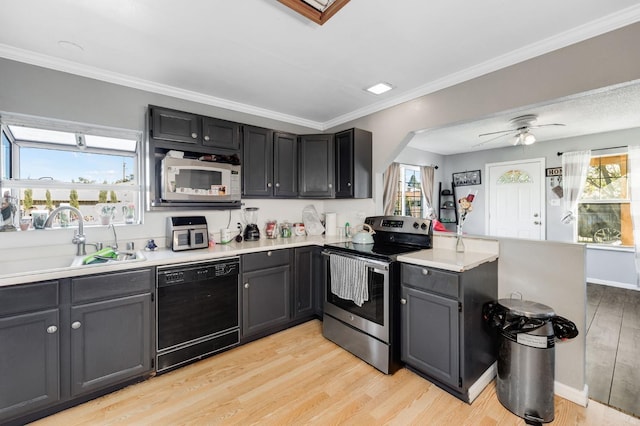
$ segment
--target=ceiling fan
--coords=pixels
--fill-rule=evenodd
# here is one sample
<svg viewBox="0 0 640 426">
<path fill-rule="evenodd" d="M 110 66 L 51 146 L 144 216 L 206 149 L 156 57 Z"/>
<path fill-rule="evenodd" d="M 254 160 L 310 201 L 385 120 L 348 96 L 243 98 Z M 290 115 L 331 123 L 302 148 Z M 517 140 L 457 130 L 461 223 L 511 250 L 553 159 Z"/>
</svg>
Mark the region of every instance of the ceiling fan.
<svg viewBox="0 0 640 426">
<path fill-rule="evenodd" d="M 480 134 L 479 137 L 494 135 L 498 135 L 474 146 L 479 146 L 507 136 L 514 136 L 513 145 L 531 145 L 536 141 L 536 137 L 531 131 L 531 129 L 553 126 L 565 126 L 565 124 L 559 123 L 535 124 L 537 120 L 537 115 L 533 114 L 521 115 L 510 120 L 512 127 L 511 129 L 492 132 Z"/>
</svg>

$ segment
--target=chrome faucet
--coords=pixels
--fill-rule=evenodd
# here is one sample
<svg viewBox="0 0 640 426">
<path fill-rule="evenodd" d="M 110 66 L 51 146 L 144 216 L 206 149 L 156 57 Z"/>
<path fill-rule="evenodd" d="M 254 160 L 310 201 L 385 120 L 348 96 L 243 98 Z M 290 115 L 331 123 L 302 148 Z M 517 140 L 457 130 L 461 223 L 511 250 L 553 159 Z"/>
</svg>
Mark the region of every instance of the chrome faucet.
<svg viewBox="0 0 640 426">
<path fill-rule="evenodd" d="M 85 246 L 86 238 L 84 234 L 84 225 L 82 213 L 78 209 L 74 207 L 64 205 L 66 206 L 61 206 L 53 210 L 47 219 L 44 225 L 44 228 L 50 228 L 56 215 L 63 210 L 69 210 L 75 214 L 78 218 L 78 229 L 75 234 L 72 243 L 77 244 L 77 251 L 76 256 L 86 256 L 86 250 Z"/>
<path fill-rule="evenodd" d="M 112 228 L 114 239 L 114 243 L 111 247 L 116 251 L 118 250 L 118 241 L 115 226 L 112 222 L 110 225 L 111 229 Z"/>
</svg>

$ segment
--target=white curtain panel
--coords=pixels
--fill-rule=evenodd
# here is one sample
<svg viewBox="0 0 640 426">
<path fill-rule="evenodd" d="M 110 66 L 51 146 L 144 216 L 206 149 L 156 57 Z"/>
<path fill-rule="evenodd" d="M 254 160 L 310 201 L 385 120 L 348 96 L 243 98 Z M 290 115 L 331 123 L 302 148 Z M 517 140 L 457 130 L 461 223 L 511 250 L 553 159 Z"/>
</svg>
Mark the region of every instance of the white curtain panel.
<svg viewBox="0 0 640 426">
<path fill-rule="evenodd" d="M 631 203 L 630 207 L 632 220 L 635 249 L 636 283 L 636 285 L 640 286 L 640 146 L 628 146 L 628 169 L 630 196 Z"/>
<path fill-rule="evenodd" d="M 394 162 L 390 164 L 383 176 L 383 197 L 384 215 L 394 215 L 395 206 L 398 190 L 398 184 L 400 176 L 400 164 Z"/>
<path fill-rule="evenodd" d="M 577 216 L 578 201 L 584 189 L 587 174 L 591 157 L 591 150 L 579 151 L 563 153 L 562 158 L 562 178 L 563 196 L 562 201 L 563 213 L 561 221 L 566 224 L 573 223 Z"/>
<path fill-rule="evenodd" d="M 421 176 L 422 188 L 422 192 L 426 200 L 426 205 L 424 210 L 426 219 L 433 219 L 436 217 L 432 206 L 432 198 L 434 182 L 434 167 L 430 166 L 423 166 L 420 168 Z"/>
</svg>

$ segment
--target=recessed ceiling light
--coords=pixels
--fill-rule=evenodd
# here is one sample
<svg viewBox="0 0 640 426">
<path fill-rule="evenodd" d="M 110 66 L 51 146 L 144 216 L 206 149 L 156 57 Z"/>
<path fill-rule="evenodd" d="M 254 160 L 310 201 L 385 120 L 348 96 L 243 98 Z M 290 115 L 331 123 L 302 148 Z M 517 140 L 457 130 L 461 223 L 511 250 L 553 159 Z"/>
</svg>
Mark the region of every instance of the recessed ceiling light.
<svg viewBox="0 0 640 426">
<path fill-rule="evenodd" d="M 381 82 L 366 89 L 368 91 L 374 94 L 378 95 L 386 92 L 392 89 L 393 88 L 390 84 Z"/>
</svg>

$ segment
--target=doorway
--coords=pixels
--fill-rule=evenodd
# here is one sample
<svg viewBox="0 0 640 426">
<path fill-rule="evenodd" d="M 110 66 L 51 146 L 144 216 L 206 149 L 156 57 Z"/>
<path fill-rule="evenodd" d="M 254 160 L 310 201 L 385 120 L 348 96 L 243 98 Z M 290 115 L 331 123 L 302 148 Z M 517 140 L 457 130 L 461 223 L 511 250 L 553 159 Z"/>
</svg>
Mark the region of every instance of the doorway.
<svg viewBox="0 0 640 426">
<path fill-rule="evenodd" d="M 544 191 L 544 176 L 545 158 L 527 160 L 493 163 L 486 164 L 486 173 L 488 177 L 487 194 L 487 219 L 486 228 L 491 236 L 544 240 L 546 236 L 546 227 L 544 222 L 546 217 L 545 203 L 543 199 Z"/>
</svg>

